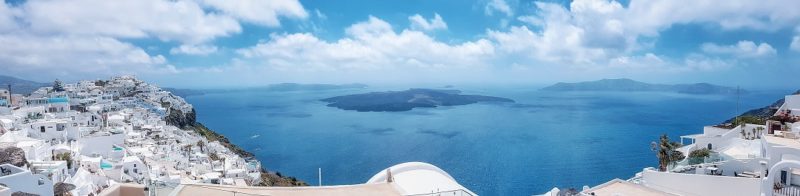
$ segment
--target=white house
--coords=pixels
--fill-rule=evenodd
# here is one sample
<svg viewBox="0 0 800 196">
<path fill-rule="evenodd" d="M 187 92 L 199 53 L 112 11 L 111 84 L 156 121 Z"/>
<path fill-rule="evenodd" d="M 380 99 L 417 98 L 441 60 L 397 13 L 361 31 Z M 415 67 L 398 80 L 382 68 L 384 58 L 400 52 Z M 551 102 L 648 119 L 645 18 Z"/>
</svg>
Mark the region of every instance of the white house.
<svg viewBox="0 0 800 196">
<path fill-rule="evenodd" d="M 11 193 L 20 192 L 30 193 L 40 195 L 53 195 L 53 182 L 47 177 L 43 175 L 30 173 L 31 171 L 8 164 L 0 165 L 0 183 L 9 188 Z"/>
<path fill-rule="evenodd" d="M 49 150 L 50 146 L 42 140 L 28 137 L 24 136 L 22 132 L 9 132 L 0 136 L 0 145 L 13 146 L 20 148 L 25 152 L 25 156 L 27 160 L 48 160 L 52 157 Z"/>
<path fill-rule="evenodd" d="M 144 163 L 142 160 L 135 156 L 127 156 L 122 159 L 122 165 L 123 173 L 135 179 L 134 180 L 134 181 L 139 182 L 143 182 L 143 181 L 148 175 L 148 171 L 147 173 L 148 168 Z"/>
<path fill-rule="evenodd" d="M 120 133 L 102 132 L 95 132 L 97 133 L 82 136 L 78 141 L 80 150 L 80 154 L 84 155 L 89 156 L 101 155 L 109 157 L 115 148 L 119 146 L 124 146 L 125 134 Z"/>
<path fill-rule="evenodd" d="M 50 119 L 46 120 L 38 120 L 29 124 L 28 127 L 30 128 L 29 135 L 34 138 L 41 139 L 47 141 L 55 140 L 60 141 L 64 141 L 77 139 L 77 136 L 79 136 L 79 130 L 75 124 L 66 119 Z"/>
<path fill-rule="evenodd" d="M 31 165 L 31 169 L 34 173 L 39 174 L 50 177 L 50 180 L 54 182 L 62 182 L 66 180 L 69 176 L 69 174 L 66 161 L 29 161 Z"/>
</svg>

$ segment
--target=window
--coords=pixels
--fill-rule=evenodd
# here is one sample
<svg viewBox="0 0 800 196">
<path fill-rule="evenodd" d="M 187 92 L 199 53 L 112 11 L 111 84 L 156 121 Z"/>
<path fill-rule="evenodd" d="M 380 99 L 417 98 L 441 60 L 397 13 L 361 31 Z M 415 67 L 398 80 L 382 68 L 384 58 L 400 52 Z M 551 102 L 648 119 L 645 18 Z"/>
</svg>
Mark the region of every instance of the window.
<svg viewBox="0 0 800 196">
<path fill-rule="evenodd" d="M 45 133 L 43 132 L 47 132 L 46 131 L 44 126 L 40 126 L 40 132 Z"/>
</svg>

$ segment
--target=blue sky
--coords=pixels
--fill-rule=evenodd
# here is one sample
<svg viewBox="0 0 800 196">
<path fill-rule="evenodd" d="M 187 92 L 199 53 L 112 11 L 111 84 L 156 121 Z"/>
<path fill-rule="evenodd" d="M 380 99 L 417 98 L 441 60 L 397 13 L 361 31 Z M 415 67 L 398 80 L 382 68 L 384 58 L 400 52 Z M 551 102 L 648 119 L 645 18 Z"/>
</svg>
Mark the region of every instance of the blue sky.
<svg viewBox="0 0 800 196">
<path fill-rule="evenodd" d="M 164 86 L 200 87 L 254 86 L 282 82 L 321 83 L 428 84 L 528 84 L 540 85 L 563 81 L 578 81 L 625 77 L 650 82 L 676 83 L 687 82 L 707 82 L 755 87 L 794 87 L 800 80 L 790 74 L 800 72 L 800 11 L 800 1 L 784 0 L 755 1 L 673 0 L 643 0 L 621 1 L 594 0 L 557 1 L 494 0 L 463 1 L 439 0 L 379 1 L 357 0 L 333 1 L 263 0 L 132 0 L 110 1 L 84 0 L 49 0 L 7 1 L 0 6 L 0 60 L 1 73 L 39 81 L 93 79 L 122 74 L 133 74 Z"/>
</svg>

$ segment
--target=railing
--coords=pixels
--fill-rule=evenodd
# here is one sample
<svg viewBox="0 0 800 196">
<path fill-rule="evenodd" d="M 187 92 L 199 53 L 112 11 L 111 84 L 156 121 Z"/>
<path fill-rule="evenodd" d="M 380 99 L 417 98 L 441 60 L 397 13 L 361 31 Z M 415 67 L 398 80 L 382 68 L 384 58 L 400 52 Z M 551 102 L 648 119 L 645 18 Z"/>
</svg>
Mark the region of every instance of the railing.
<svg viewBox="0 0 800 196">
<path fill-rule="evenodd" d="M 786 186 L 778 189 L 774 189 L 774 194 L 777 196 L 800 196 L 800 187 L 796 186 Z"/>
<path fill-rule="evenodd" d="M 231 196 L 269 196 L 271 195 L 263 194 L 257 194 L 247 193 L 225 189 L 218 188 L 206 186 L 198 185 L 192 187 L 201 188 L 212 190 L 219 191 L 230 193 Z M 215 195 L 221 195 L 216 193 L 215 193 Z"/>
<path fill-rule="evenodd" d="M 456 190 L 451 190 L 443 191 L 428 193 L 417 194 L 405 195 L 406 196 L 475 196 L 463 189 L 458 189 Z"/>
</svg>

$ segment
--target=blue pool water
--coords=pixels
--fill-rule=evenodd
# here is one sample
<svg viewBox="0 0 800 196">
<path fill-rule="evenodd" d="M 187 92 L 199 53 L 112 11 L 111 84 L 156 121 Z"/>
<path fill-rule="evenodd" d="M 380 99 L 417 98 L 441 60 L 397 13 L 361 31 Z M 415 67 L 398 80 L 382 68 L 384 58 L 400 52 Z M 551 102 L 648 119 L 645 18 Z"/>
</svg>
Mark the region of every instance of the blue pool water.
<svg viewBox="0 0 800 196">
<path fill-rule="evenodd" d="M 113 168 L 113 165 L 107 162 L 103 161 L 101 161 L 100 165 L 101 169 L 109 169 Z"/>
<path fill-rule="evenodd" d="M 691 95 L 672 93 L 573 92 L 567 93 L 542 92 L 530 87 L 505 88 L 475 87 L 457 87 L 466 93 L 505 97 L 516 100 L 518 104 L 482 104 L 414 110 L 406 112 L 353 112 L 325 106 L 319 99 L 340 95 L 383 90 L 404 90 L 405 88 L 371 88 L 366 89 L 322 91 L 268 92 L 241 92 L 210 94 L 186 98 L 197 109 L 199 121 L 229 138 L 236 144 L 256 154 L 266 168 L 316 184 L 317 168 L 322 168 L 324 184 L 344 184 L 363 183 L 380 170 L 399 163 L 414 161 L 428 162 L 442 168 L 468 188 L 481 195 L 527 195 L 544 193 L 553 187 L 570 187 L 593 186 L 615 178 L 629 178 L 643 168 L 656 165 L 656 159 L 648 145 L 664 132 L 672 137 L 702 132 L 702 126 L 720 122 L 733 116 L 736 111 L 736 97 L 731 95 Z M 741 111 L 769 104 L 792 91 L 755 91 L 741 96 Z"/>
</svg>

